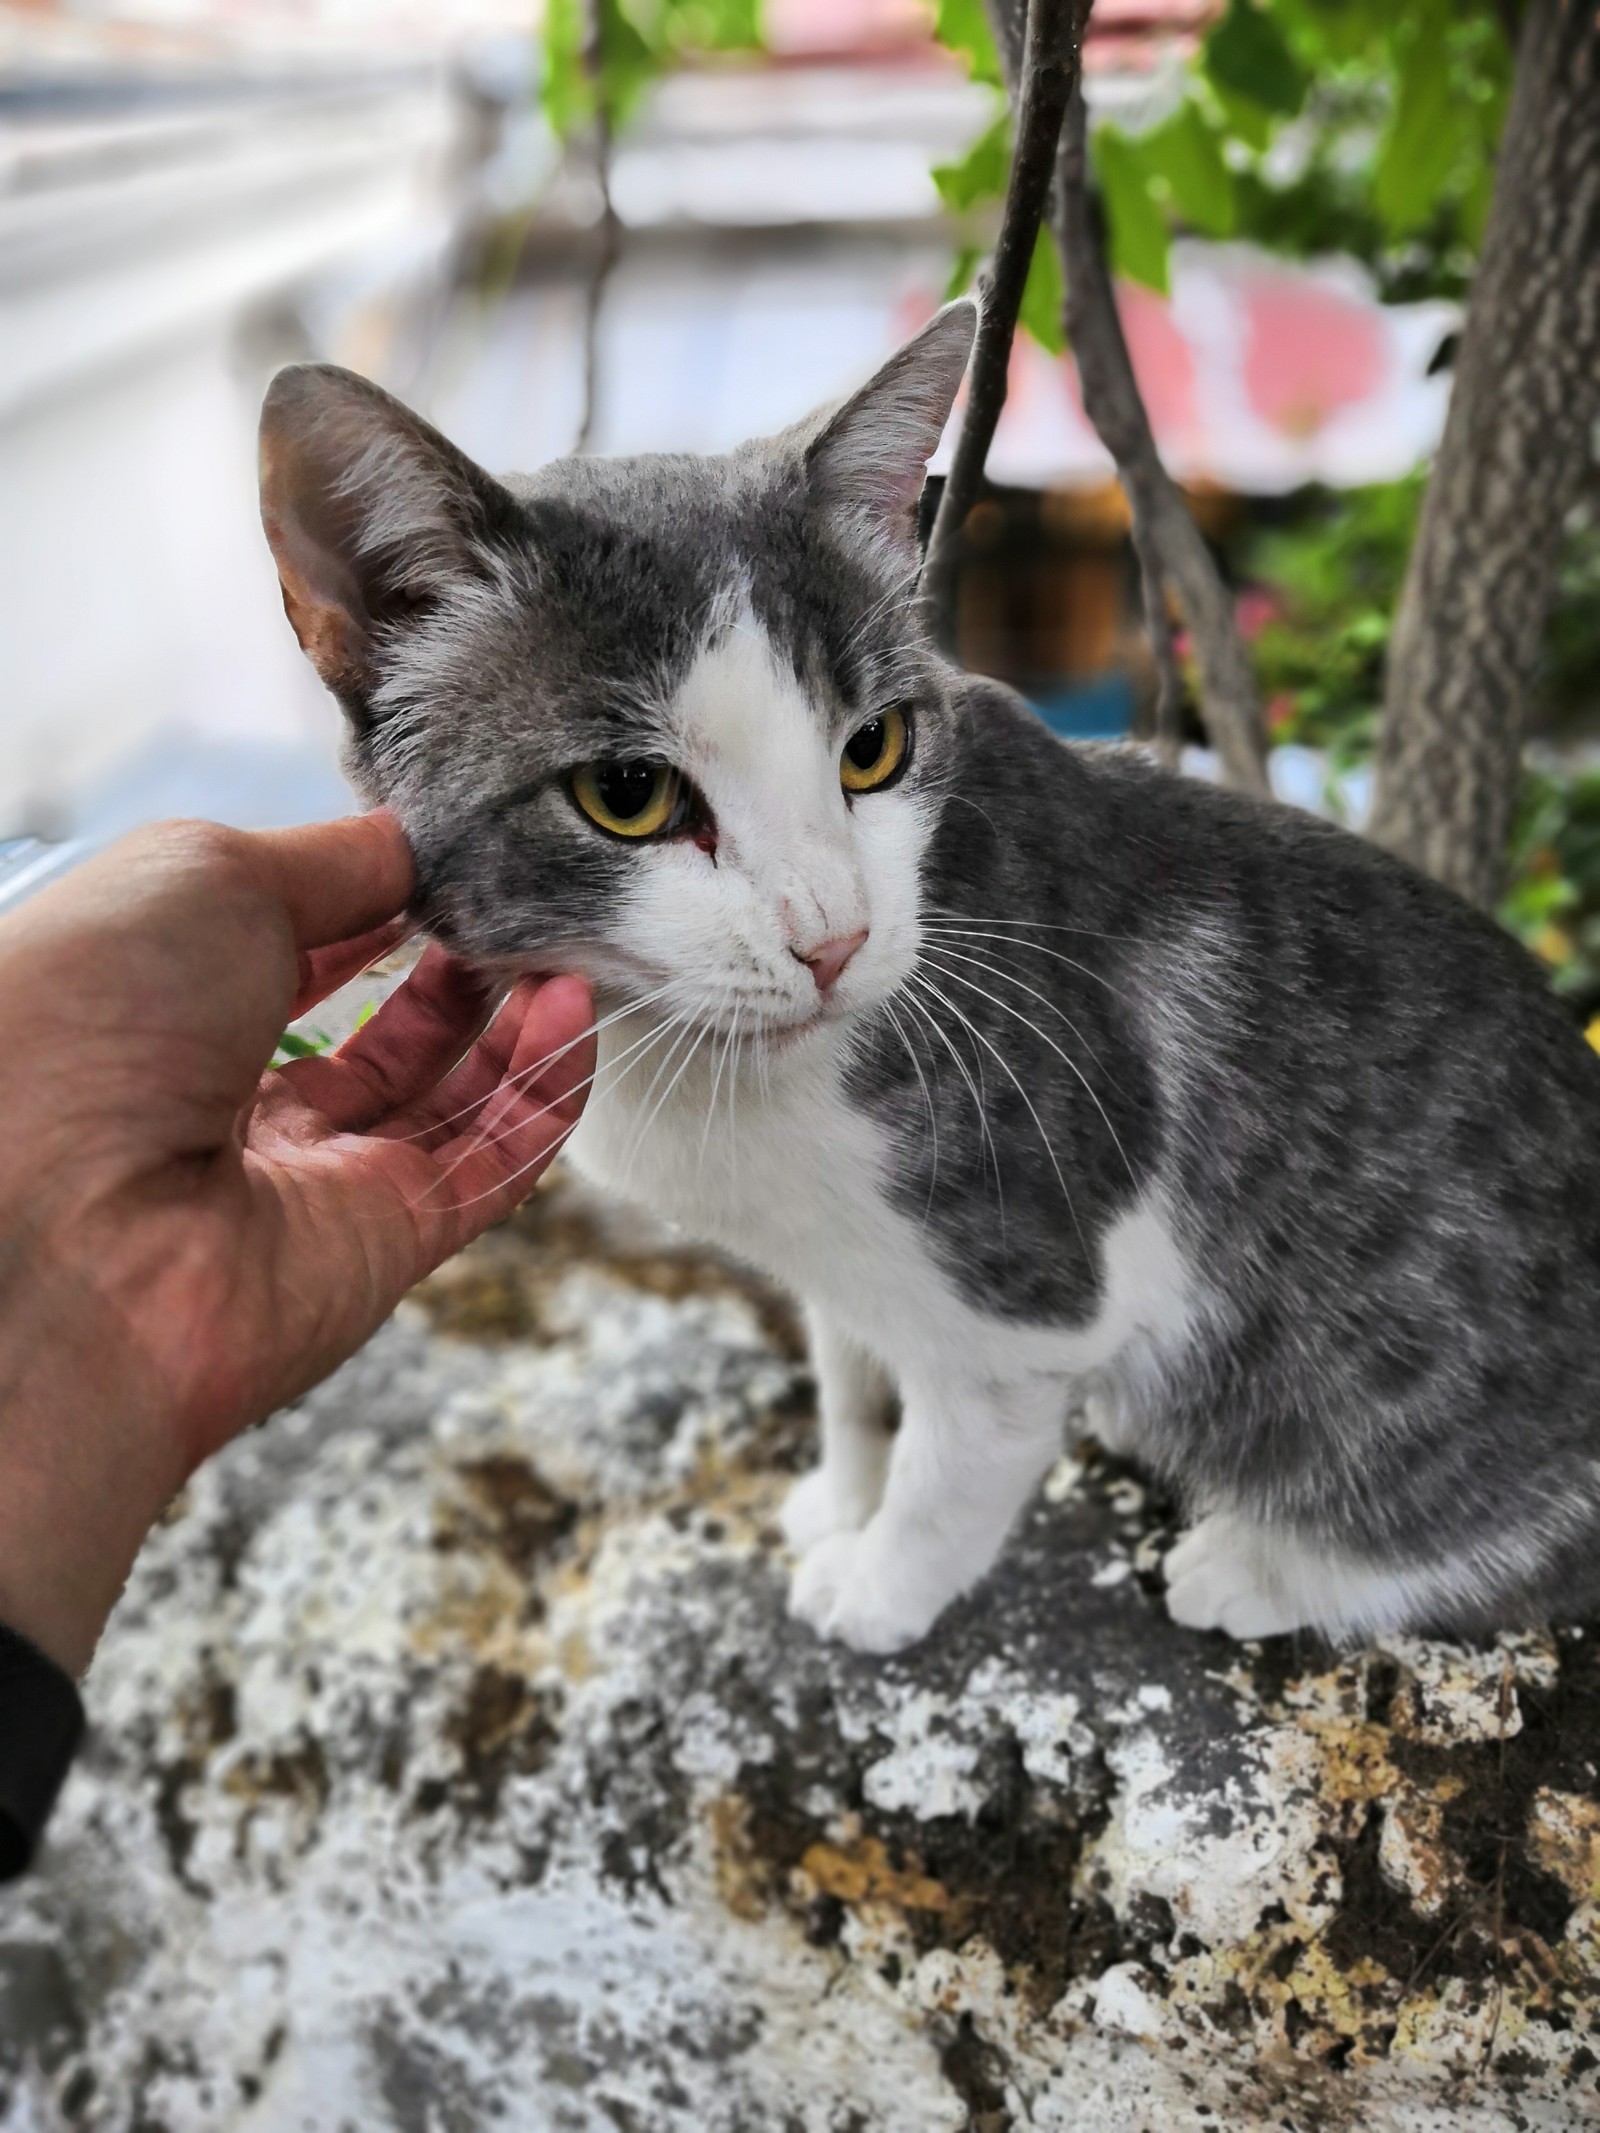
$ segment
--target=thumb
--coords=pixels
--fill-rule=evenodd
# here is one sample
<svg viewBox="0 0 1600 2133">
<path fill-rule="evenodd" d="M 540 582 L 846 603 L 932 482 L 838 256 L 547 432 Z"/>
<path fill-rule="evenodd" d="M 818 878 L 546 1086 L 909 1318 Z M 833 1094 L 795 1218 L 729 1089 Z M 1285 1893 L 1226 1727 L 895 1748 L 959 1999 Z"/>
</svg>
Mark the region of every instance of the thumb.
<svg viewBox="0 0 1600 2133">
<path fill-rule="evenodd" d="M 412 894 L 415 878 L 413 857 L 397 818 L 381 808 L 362 815 L 290 829 L 253 833 L 248 840 L 255 860 L 289 916 L 297 949 L 304 951 L 328 946 L 379 927 L 402 911 Z"/>
</svg>

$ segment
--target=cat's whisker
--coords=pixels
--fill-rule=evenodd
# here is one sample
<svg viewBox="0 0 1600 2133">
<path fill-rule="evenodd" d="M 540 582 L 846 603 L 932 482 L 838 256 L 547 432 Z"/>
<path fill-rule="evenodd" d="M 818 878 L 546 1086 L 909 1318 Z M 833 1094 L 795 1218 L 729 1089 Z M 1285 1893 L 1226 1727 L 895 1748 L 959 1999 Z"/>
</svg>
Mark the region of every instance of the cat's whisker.
<svg viewBox="0 0 1600 2133">
<path fill-rule="evenodd" d="M 952 935 L 947 938 L 942 937 L 928 950 L 969 964 L 1014 985 L 1034 998 L 1067 1027 L 1097 1067 L 1102 1065 L 1099 1054 L 1073 1019 L 1049 997 L 1021 977 L 1010 962 L 992 954 L 985 956 L 970 954 L 950 945 L 950 940 L 967 938 L 959 935 Z"/>
<path fill-rule="evenodd" d="M 480 1108 L 502 1089 L 515 1086 L 543 1072 L 552 1064 L 627 1015 L 641 1010 L 671 990 L 670 985 L 664 985 L 592 1023 L 576 1037 L 495 1085 L 481 1096 L 428 1126 L 395 1138 L 403 1142 L 429 1137 Z"/>
<path fill-rule="evenodd" d="M 1125 997 L 1117 987 L 1099 973 L 1078 961 L 1044 945 L 1012 934 L 938 923 L 929 929 L 935 933 L 938 940 L 984 940 L 1048 956 L 1101 986 L 1119 1000 Z"/>
<path fill-rule="evenodd" d="M 730 1181 L 737 1182 L 738 1148 L 736 1106 L 737 1083 L 741 1060 L 743 1040 L 739 1027 L 739 1010 L 736 1004 L 734 1012 L 733 1063 L 728 1082 L 729 1153 Z"/>
<path fill-rule="evenodd" d="M 934 905 L 923 916 L 923 924 L 956 925 L 974 925 L 1008 927 L 1033 932 L 1058 932 L 1074 934 L 1089 938 L 1123 941 L 1134 941 L 1138 936 L 1080 926 L 1023 919 L 1007 915 L 982 915 L 948 911 Z"/>
<path fill-rule="evenodd" d="M 706 1024 L 696 1024 L 684 1017 L 684 1028 L 674 1043 L 646 1094 L 644 1103 L 648 1103 L 660 1077 L 675 1056 L 682 1034 L 688 1034 L 690 1038 L 688 1049 L 649 1113 L 632 1138 L 625 1160 L 626 1171 L 630 1175 L 654 1121 L 685 1075 L 701 1044 L 709 1033 Z"/>
<path fill-rule="evenodd" d="M 915 988 L 925 988 L 936 997 L 935 989 L 916 971 L 905 980 L 902 991 L 907 1003 L 932 1030 L 949 1052 L 960 1076 L 972 1098 L 994 1176 L 1001 1231 L 1003 1237 L 1005 1226 L 1004 1197 L 997 1152 L 990 1129 L 985 1105 L 979 1088 L 954 1042 L 925 1003 L 918 998 Z"/>
<path fill-rule="evenodd" d="M 928 1083 L 918 1056 L 903 1026 L 896 1015 L 891 1000 L 884 1000 L 884 1011 L 916 1073 L 927 1111 L 932 1143 L 932 1157 L 930 1183 L 921 1226 L 926 1227 L 937 1187 L 939 1151 L 937 1115 Z"/>
<path fill-rule="evenodd" d="M 1059 1057 L 1081 1084 L 1100 1116 L 1136 1191 L 1139 1183 L 1120 1140 L 1100 1098 L 1078 1064 L 1045 1032 L 1011 1003 L 993 994 L 937 960 L 934 965 L 948 979 L 973 991 L 1018 1021 Z M 951 950 L 947 954 L 970 963 L 994 976 L 1004 976 L 976 958 L 960 956 L 959 951 Z M 1011 977 L 1008 982 L 1021 985 L 1021 981 Z M 1022 986 L 1025 991 L 1033 992 L 1033 988 Z M 1043 995 L 1034 993 L 1035 998 L 1045 999 Z"/>
<path fill-rule="evenodd" d="M 502 1193 L 528 1173 L 540 1171 L 560 1149 L 575 1130 L 579 1121 L 573 1120 L 549 1146 L 502 1180 L 497 1181 L 483 1191 L 457 1203 L 455 1211 L 459 1212 Z M 429 1193 L 436 1189 L 430 1185 Z"/>
<path fill-rule="evenodd" d="M 672 1041 L 661 1059 L 638 1107 L 641 1112 L 650 1103 L 665 1076 L 670 1072 L 684 1038 L 689 1035 L 695 1027 L 692 1016 L 686 1010 L 681 1010 L 668 1019 L 665 1029 L 672 1032 Z"/>
<path fill-rule="evenodd" d="M 657 1042 L 669 1024 L 655 1026 L 621 1053 L 608 1060 L 599 1063 L 591 1074 L 586 1076 L 565 1093 L 561 1101 L 568 1101 L 585 1087 L 591 1089 L 591 1100 L 614 1090 L 640 1060 L 633 1055 L 643 1055 Z M 495 1147 L 528 1125 L 530 1117 L 547 1116 L 555 1105 L 541 1105 L 532 1113 L 516 1118 L 499 1132 L 480 1136 L 469 1142 L 443 1173 L 439 1183 L 445 1183 L 462 1164 L 481 1151 Z M 632 1060 L 603 1092 L 600 1086 L 600 1075 Z M 516 1085 L 515 1080 L 499 1084 L 490 1097 Z M 541 1061 L 532 1072 L 541 1069 L 546 1062 Z M 516 1077 L 516 1082 L 527 1078 L 524 1074 Z"/>
<path fill-rule="evenodd" d="M 708 1096 L 706 1119 L 701 1136 L 697 1161 L 697 1175 L 703 1175 L 706 1152 L 714 1118 L 723 1073 L 731 1053 L 737 1022 L 737 1005 L 734 999 L 734 988 L 731 984 L 724 987 L 717 1009 L 718 1021 L 726 1008 L 733 1001 L 733 1022 L 716 1054 L 713 1076 Z M 716 1050 L 715 1035 L 712 1048 Z"/>
<path fill-rule="evenodd" d="M 1056 1154 L 1036 1109 L 1024 1086 L 1002 1053 L 956 1004 L 924 977 L 923 983 L 969 1031 L 974 1038 L 986 1046 L 1013 1084 L 1032 1118 L 1065 1198 L 1086 1257 L 1092 1261 L 1092 1256 Z M 955 982 L 971 982 L 957 978 Z"/>
<path fill-rule="evenodd" d="M 1050 997 L 1017 973 L 1014 965 L 992 953 L 985 955 L 970 952 L 965 948 L 952 945 L 953 941 L 965 936 L 951 936 L 939 940 L 927 948 L 926 952 L 969 965 L 1015 987 L 1037 1001 L 1069 1030 L 1097 1068 L 1103 1066 L 1099 1054 L 1075 1021 Z"/>
</svg>

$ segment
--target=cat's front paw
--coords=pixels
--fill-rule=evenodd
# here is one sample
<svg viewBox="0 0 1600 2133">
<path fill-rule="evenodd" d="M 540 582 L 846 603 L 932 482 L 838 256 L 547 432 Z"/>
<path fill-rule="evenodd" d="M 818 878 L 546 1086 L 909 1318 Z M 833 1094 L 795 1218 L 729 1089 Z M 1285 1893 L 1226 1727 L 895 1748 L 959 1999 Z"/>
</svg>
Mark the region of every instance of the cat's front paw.
<svg viewBox="0 0 1600 2133">
<path fill-rule="evenodd" d="M 1300 1614 L 1269 1588 L 1243 1522 L 1225 1512 L 1203 1518 L 1172 1547 L 1165 1561 L 1168 1615 L 1177 1623 L 1199 1629 L 1220 1629 L 1236 1640 L 1246 1641 L 1286 1632 L 1303 1626 Z"/>
<path fill-rule="evenodd" d="M 852 1502 L 825 1464 L 802 1477 L 791 1489 L 780 1512 L 780 1523 L 786 1542 L 796 1555 L 803 1557 L 832 1535 L 857 1531 L 871 1515 L 874 1506 L 866 1501 Z"/>
<path fill-rule="evenodd" d="M 918 1641 L 931 1627 L 943 1603 L 917 1591 L 917 1580 L 904 1574 L 870 1529 L 859 1532 L 837 1532 L 815 1544 L 794 1573 L 788 1611 L 821 1635 L 834 1638 L 859 1651 L 882 1654 L 898 1651 Z"/>
</svg>

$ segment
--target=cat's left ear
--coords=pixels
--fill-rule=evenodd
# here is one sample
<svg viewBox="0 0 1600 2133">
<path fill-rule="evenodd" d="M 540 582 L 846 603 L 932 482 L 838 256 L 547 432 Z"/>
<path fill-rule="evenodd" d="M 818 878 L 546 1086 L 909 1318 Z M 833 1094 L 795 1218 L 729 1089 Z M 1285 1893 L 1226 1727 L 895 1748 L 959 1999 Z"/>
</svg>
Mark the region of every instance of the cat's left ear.
<svg viewBox="0 0 1600 2133">
<path fill-rule="evenodd" d="M 962 298 L 948 304 L 831 416 L 806 449 L 806 466 L 815 492 L 869 545 L 914 564 L 917 554 L 917 511 L 928 463 L 940 440 L 969 362 L 978 321 L 978 307 L 971 298 Z"/>
<path fill-rule="evenodd" d="M 360 733 L 372 722 L 374 694 L 406 628 L 458 584 L 490 576 L 494 548 L 518 515 L 508 493 L 437 431 L 369 380 L 332 365 L 300 365 L 279 372 L 266 394 L 260 428 L 261 512 L 282 585 L 285 608 L 301 645 Z"/>
</svg>

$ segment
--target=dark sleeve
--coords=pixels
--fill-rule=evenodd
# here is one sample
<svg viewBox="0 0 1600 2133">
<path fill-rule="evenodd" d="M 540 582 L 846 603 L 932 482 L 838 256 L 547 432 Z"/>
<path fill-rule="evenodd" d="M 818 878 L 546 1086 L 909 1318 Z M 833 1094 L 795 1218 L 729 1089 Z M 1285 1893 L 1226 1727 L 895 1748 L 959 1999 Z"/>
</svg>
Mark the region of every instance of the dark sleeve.
<svg viewBox="0 0 1600 2133">
<path fill-rule="evenodd" d="M 78 1691 L 68 1675 L 28 1640 L 0 1624 L 0 1882 L 13 1878 L 28 1866 L 82 1736 L 85 1718 Z"/>
</svg>

